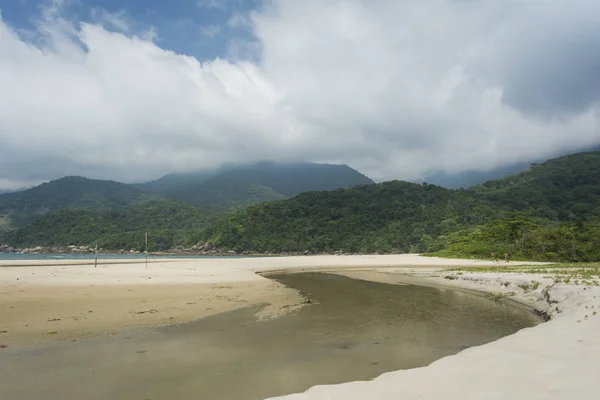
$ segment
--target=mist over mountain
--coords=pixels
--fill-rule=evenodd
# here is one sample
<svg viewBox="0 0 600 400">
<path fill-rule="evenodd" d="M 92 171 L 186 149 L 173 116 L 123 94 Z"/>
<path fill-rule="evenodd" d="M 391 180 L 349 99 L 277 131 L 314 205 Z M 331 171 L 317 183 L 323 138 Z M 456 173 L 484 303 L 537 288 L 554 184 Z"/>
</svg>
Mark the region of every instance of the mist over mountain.
<svg viewBox="0 0 600 400">
<path fill-rule="evenodd" d="M 466 188 L 492 180 L 500 179 L 510 175 L 525 171 L 531 168 L 532 164 L 542 163 L 550 159 L 575 153 L 571 152 L 557 151 L 554 156 L 545 158 L 539 157 L 520 162 L 514 163 L 489 170 L 482 171 L 480 170 L 470 170 L 452 173 L 441 171 L 429 172 L 422 181 L 451 189 L 462 188 Z M 582 148 L 577 152 L 592 152 L 600 150 L 600 145 L 596 146 L 587 146 Z"/>
<path fill-rule="evenodd" d="M 234 209 L 266 201 L 278 200 L 295 196 L 303 192 L 329 190 L 374 183 L 371 179 L 346 165 L 325 164 L 304 162 L 288 163 L 265 162 L 223 166 L 218 169 L 213 170 L 167 175 L 157 180 L 134 186 L 138 188 L 163 197 L 183 201 L 192 204 L 225 209 Z"/>
</svg>

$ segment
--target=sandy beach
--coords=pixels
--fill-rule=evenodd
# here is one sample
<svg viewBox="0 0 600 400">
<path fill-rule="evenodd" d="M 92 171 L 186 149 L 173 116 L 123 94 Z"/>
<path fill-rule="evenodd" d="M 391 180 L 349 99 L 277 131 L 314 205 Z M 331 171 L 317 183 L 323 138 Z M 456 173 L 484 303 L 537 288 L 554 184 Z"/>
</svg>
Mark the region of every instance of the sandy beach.
<svg viewBox="0 0 600 400">
<path fill-rule="evenodd" d="M 389 256 L 325 256 L 295 257 L 151 260 L 147 265 L 141 260 L 101 260 L 96 268 L 91 260 L 0 261 L 0 344 L 9 345 L 77 339 L 110 333 L 125 328 L 159 326 L 185 322 L 255 304 L 270 304 L 259 313 L 259 318 L 270 317 L 293 310 L 302 304 L 303 298 L 296 292 L 255 272 L 329 270 L 343 270 L 370 267 L 419 266 L 423 268 L 464 265 L 489 265 L 489 262 L 451 260 L 405 255 Z"/>
<path fill-rule="evenodd" d="M 167 260 L 147 264 L 115 261 L 101 262 L 96 268 L 88 262 L 49 261 L 0 261 L 0 344 L 10 347 L 54 341 L 65 341 L 110 334 L 124 328 L 170 325 L 256 304 L 269 304 L 256 318 L 272 317 L 301 306 L 304 300 L 299 293 L 258 274 L 279 271 L 328 271 L 354 278 L 389 283 L 413 282 L 504 294 L 553 316 L 551 321 L 483 346 L 471 348 L 422 368 L 387 373 L 372 381 L 313 387 L 305 393 L 280 397 L 287 399 L 395 399 L 399 398 L 446 399 L 597 399 L 595 382 L 600 361 L 600 318 L 594 310 L 600 309 L 600 287 L 554 283 L 550 277 L 543 275 L 469 273 L 469 268 L 497 265 L 487 261 L 453 260 L 407 255 L 387 256 L 332 256 Z M 465 272 L 447 271 L 460 266 Z M 533 288 L 529 287 L 533 280 L 540 282 Z M 505 266 L 515 267 L 519 262 L 512 262 Z"/>
<path fill-rule="evenodd" d="M 96 268 L 92 265 L 66 265 L 60 262 L 40 262 L 23 266 L 19 263 L 7 262 L 0 263 L 0 332 L 0 343 L 7 346 L 65 340 L 74 340 L 113 333 L 119 329 L 141 327 L 161 326 L 185 322 L 255 304 L 269 304 L 259 313 L 258 318 L 268 318 L 301 306 L 302 298 L 297 292 L 246 270 L 233 269 L 216 271 L 209 265 L 198 265 L 181 261 L 152 263 L 146 268 L 144 263 L 115 263 L 101 264 Z"/>
<path fill-rule="evenodd" d="M 506 296 L 516 301 L 530 306 L 550 317 L 550 321 L 532 328 L 528 328 L 494 342 L 464 350 L 458 354 L 441 359 L 425 367 L 386 373 L 371 381 L 315 386 L 304 393 L 273 398 L 268 400 L 320 400 L 375 399 L 379 400 L 422 399 L 478 400 L 482 399 L 519 400 L 545 399 L 550 400 L 579 399 L 592 400 L 598 398 L 597 380 L 599 375 L 597 368 L 600 363 L 600 289 L 595 281 L 584 283 L 580 281 L 556 283 L 547 273 L 470 273 L 466 266 L 462 272 L 416 268 L 376 268 L 336 272 L 347 277 L 394 284 L 414 284 L 456 288 L 489 293 L 493 296 Z"/>
</svg>

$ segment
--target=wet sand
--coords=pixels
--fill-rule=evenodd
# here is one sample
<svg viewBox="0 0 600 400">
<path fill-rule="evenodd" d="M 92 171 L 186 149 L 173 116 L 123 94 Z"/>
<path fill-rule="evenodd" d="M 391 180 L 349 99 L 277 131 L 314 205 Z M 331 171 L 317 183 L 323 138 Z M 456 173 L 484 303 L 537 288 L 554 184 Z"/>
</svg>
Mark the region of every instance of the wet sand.
<svg viewBox="0 0 600 400">
<path fill-rule="evenodd" d="M 408 255 L 388 256 L 332 256 L 154 260 L 146 266 L 143 260 L 101 260 L 96 268 L 90 260 L 50 260 L 0 261 L 0 346 L 76 339 L 114 333 L 123 328 L 159 326 L 185 322 L 251 305 L 271 304 L 261 312 L 259 317 L 268 317 L 299 308 L 303 300 L 298 292 L 256 274 L 257 271 L 274 272 L 278 270 L 319 271 L 362 268 L 366 266 L 381 267 L 419 265 L 423 267 L 455 266 L 461 260 L 449 260 Z M 472 265 L 487 265 L 481 261 L 467 261 Z"/>
<path fill-rule="evenodd" d="M 0 332 L 0 343 L 6 345 L 80 339 L 97 335 L 113 334 L 122 329 L 136 327 L 151 327 L 168 325 L 189 321 L 255 304 L 266 303 L 270 305 L 259 312 L 258 318 L 268 318 L 299 307 L 302 299 L 299 293 L 267 279 L 248 282 L 212 284 L 104 285 L 100 286 L 92 285 L 20 285 L 3 286 L 0 292 Z"/>
<path fill-rule="evenodd" d="M 198 259 L 171 259 L 151 260 L 147 266 L 143 260 L 100 260 L 97 267 L 89 260 L 52 260 L 0 261 L 0 346 L 76 339 L 113 333 L 124 328 L 159 326 L 185 322 L 251 305 L 270 304 L 258 317 L 272 316 L 295 309 L 301 305 L 303 299 L 297 292 L 256 274 L 256 272 L 342 270 L 372 267 L 418 266 L 422 268 L 452 267 L 458 265 L 490 265 L 485 261 L 450 260 L 406 254 L 381 256 L 328 256 Z"/>
<path fill-rule="evenodd" d="M 115 334 L 76 342 L 59 342 L 5 349 L 0 360 L 0 392 L 11 399 L 32 400 L 41 398 L 102 400 L 157 399 L 181 400 L 193 398 L 228 400 L 253 400 L 305 390 L 314 385 L 371 379 L 387 371 L 419 367 L 472 346 L 478 346 L 537 323 L 530 309 L 488 299 L 478 294 L 467 294 L 459 291 L 408 285 L 390 285 L 318 273 L 302 273 L 272 276 L 288 287 L 307 293 L 314 302 L 293 313 L 287 313 L 277 318 L 258 321 L 255 315 L 261 306 L 252 306 L 186 323 L 154 328 L 124 329 Z"/>
<path fill-rule="evenodd" d="M 518 332 L 487 344 L 470 348 L 452 356 L 439 359 L 426 367 L 385 373 L 370 381 L 356 381 L 333 385 L 317 385 L 302 393 L 272 398 L 284 400 L 350 400 L 359 399 L 394 400 L 398 399 L 451 400 L 509 399 L 514 400 L 562 400 L 567 399 L 598 400 L 597 378 L 600 356 L 600 287 L 575 281 L 569 284 L 557 283 L 544 272 L 535 274 L 509 271 L 494 273 L 470 272 L 468 267 L 457 273 L 443 269 L 405 268 L 367 268 L 360 270 L 335 272 L 341 275 L 368 281 L 401 284 L 409 283 L 440 288 L 454 288 L 491 294 L 491 297 L 508 296 L 510 300 L 533 306 L 553 317 L 550 321 Z M 532 286 L 534 281 L 540 284 Z"/>
<path fill-rule="evenodd" d="M 441 359 L 424 368 L 386 373 L 369 382 L 354 382 L 330 386 L 316 386 L 301 394 L 284 397 L 290 399 L 390 399 L 405 398 L 478 400 L 482 398 L 513 399 L 597 399 L 597 366 L 600 362 L 600 341 L 597 333 L 600 328 L 600 315 L 594 311 L 600 308 L 600 288 L 549 282 L 545 275 L 514 276 L 510 273 L 500 274 L 465 273 L 448 280 L 444 268 L 493 265 L 486 261 L 438 259 L 413 255 L 392 256 L 329 256 L 207 260 L 179 260 L 171 262 L 162 261 L 149 264 L 146 271 L 144 264 L 111 262 L 96 268 L 89 265 L 70 266 L 68 262 L 27 262 L 27 266 L 12 262 L 0 262 L 0 323 L 4 323 L 11 307 L 15 306 L 16 293 L 29 293 L 30 305 L 11 321 L 18 322 L 18 318 L 28 318 L 54 295 L 47 290 L 79 291 L 92 286 L 100 286 L 99 291 L 87 296 L 99 298 L 98 304 L 113 296 L 121 296 L 130 289 L 143 286 L 153 293 L 165 292 L 156 297 L 156 306 L 164 305 L 177 296 L 167 286 L 175 286 L 175 290 L 182 289 L 180 301 L 187 300 L 183 286 L 202 286 L 213 291 L 215 285 L 253 285 L 262 280 L 255 272 L 292 271 L 310 270 L 348 272 L 354 270 L 363 270 L 362 279 L 379 281 L 378 275 L 392 273 L 404 274 L 409 270 L 416 275 L 437 271 L 438 278 L 424 278 L 436 285 L 464 287 L 485 292 L 517 292 L 516 299 L 542 305 L 555 316 L 552 321 L 531 329 L 527 329 L 483 346 L 467 349 L 454 356 Z M 0 354 L 6 358 L 24 346 L 16 339 L 15 344 L 4 347 L 9 334 L 19 336 L 17 323 L 15 332 L 8 332 L 0 325 Z M 107 322 L 110 314 L 115 312 L 127 315 L 138 306 L 144 311 L 138 300 L 115 302 L 102 320 Z M 161 308 L 163 313 L 145 313 L 128 327 L 144 326 L 144 318 L 176 318 L 177 308 Z M 74 316 L 84 308 L 77 304 L 81 296 L 64 300 L 65 308 L 61 315 Z M 105 327 L 90 325 L 91 329 L 86 328 L 73 336 L 107 338 Z M 534 278 L 543 283 L 539 288 L 521 295 L 517 286 Z M 62 321 L 47 321 L 58 313 L 49 312 L 35 318 L 44 325 Z M 70 341 L 54 341 L 60 334 L 48 334 L 49 345 L 68 345 Z M 181 321 L 204 315 L 200 308 L 196 312 L 178 315 Z M 247 300 L 259 304 L 269 298 L 270 294 Z M 101 294 L 103 289 L 117 287 L 118 295 L 114 293 Z M 216 295 L 203 304 L 205 308 L 213 308 L 208 304 L 219 300 Z M 222 310 L 238 308 L 239 304 L 231 301 Z M 255 292 L 256 288 L 248 286 L 241 292 Z M 43 379 L 44 371 L 40 370 L 34 379 Z M 29 340 L 35 342 L 42 337 L 33 335 Z M 62 309 L 57 304 L 46 311 Z M 366 279 L 365 272 L 371 274 L 373 279 Z"/>
</svg>

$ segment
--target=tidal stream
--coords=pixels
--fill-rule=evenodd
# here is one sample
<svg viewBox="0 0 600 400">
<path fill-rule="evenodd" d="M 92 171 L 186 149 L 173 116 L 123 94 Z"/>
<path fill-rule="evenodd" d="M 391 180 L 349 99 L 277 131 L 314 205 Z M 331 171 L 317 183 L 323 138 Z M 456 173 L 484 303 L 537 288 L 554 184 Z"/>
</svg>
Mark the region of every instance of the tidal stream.
<svg viewBox="0 0 600 400">
<path fill-rule="evenodd" d="M 371 379 L 385 372 L 424 366 L 440 358 L 457 353 L 466 348 L 484 344 L 540 322 L 530 309 L 510 302 L 490 300 L 484 296 L 457 290 L 405 285 L 392 285 L 351 279 L 331 274 L 303 273 L 270 276 L 277 280 L 308 295 L 314 302 L 298 311 L 272 320 L 258 321 L 254 315 L 261 307 L 253 307 L 200 319 L 195 322 L 159 328 L 127 330 L 114 335 L 81 341 L 6 349 L 0 353 L 0 398 L 9 400 L 60 400 L 175 400 L 182 399 L 251 400 L 303 391 L 314 385 Z"/>
</svg>

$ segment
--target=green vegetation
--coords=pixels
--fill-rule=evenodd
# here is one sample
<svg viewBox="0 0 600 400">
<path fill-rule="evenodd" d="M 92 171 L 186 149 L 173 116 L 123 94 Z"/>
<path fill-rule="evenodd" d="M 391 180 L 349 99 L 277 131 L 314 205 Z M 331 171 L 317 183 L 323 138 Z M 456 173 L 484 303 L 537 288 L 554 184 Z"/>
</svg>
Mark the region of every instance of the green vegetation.
<svg viewBox="0 0 600 400">
<path fill-rule="evenodd" d="M 107 249 L 144 250 L 144 232 L 149 232 L 149 250 L 154 251 L 168 250 L 180 246 L 187 246 L 197 243 L 198 232 L 217 219 L 219 215 L 205 212 L 194 206 L 166 200 L 159 200 L 122 210 L 92 212 L 85 210 L 68 209 L 45 215 L 23 228 L 7 234 L 5 238 L 6 242 L 23 247 L 44 246 L 65 247 L 69 245 L 84 245 L 91 246 L 98 242 L 99 247 Z"/>
<path fill-rule="evenodd" d="M 437 255 L 451 257 L 468 257 L 487 258 L 493 250 L 500 259 L 506 251 L 513 258 L 550 261 L 589 261 L 600 260 L 600 166 L 600 151 L 565 156 L 532 166 L 530 170 L 512 176 L 473 187 L 469 192 L 477 199 L 492 205 L 505 213 L 502 217 L 484 225 L 473 227 L 438 239 L 438 248 L 444 248 Z"/>
<path fill-rule="evenodd" d="M 226 212 L 265 202 L 284 199 L 287 197 L 270 188 L 256 184 L 230 184 L 220 181 L 208 181 L 199 189 L 191 187 L 187 189 L 185 193 L 181 193 L 177 196 L 167 196 L 192 204 L 201 205 L 205 208 L 217 212 Z"/>
<path fill-rule="evenodd" d="M 497 259 L 503 259 L 504 253 L 508 253 L 512 259 L 549 261 L 578 261 L 582 262 L 600 260 L 600 218 L 589 219 L 585 222 L 579 219 L 574 222 L 553 221 L 543 218 L 536 218 L 524 213 L 506 213 L 503 219 L 495 220 L 487 224 L 456 232 L 436 238 L 437 247 L 443 247 L 443 250 L 432 254 L 440 256 L 461 258 L 462 257 L 489 258 L 491 251 L 495 251 Z"/>
<path fill-rule="evenodd" d="M 394 252 L 398 253 L 427 251 L 436 237 L 484 222 L 494 214 L 494 210 L 489 206 L 475 200 L 464 191 L 454 191 L 431 185 L 418 185 L 405 182 L 394 181 L 376 185 L 366 185 L 326 192 L 312 192 L 302 194 L 292 199 L 249 207 L 231 214 L 204 232 L 204 238 L 213 241 L 219 246 L 240 251 L 248 250 L 260 252 L 274 251 L 279 252 L 301 251 L 330 252 L 340 250 L 353 253 Z"/>
<path fill-rule="evenodd" d="M 293 251 L 371 253 L 435 252 L 441 256 L 487 258 L 493 250 L 499 258 L 507 251 L 511 258 L 562 261 L 591 261 L 600 259 L 600 210 L 597 206 L 600 199 L 600 152 L 590 152 L 563 157 L 533 166 L 530 170 L 496 181 L 491 181 L 468 190 L 449 190 L 428 184 L 419 185 L 396 181 L 375 185 L 367 185 L 327 192 L 306 193 L 289 200 L 254 206 L 234 212 L 204 232 L 203 239 L 214 241 L 220 247 L 237 250 L 289 252 Z"/>
<path fill-rule="evenodd" d="M 278 164 L 266 162 L 236 166 L 216 171 L 209 171 L 190 174 L 176 174 L 168 175 L 158 180 L 136 186 L 139 188 L 166 198 L 174 199 L 220 211 L 229 211 L 264 202 L 288 198 L 307 191 L 330 190 L 364 184 L 373 184 L 370 179 L 349 167 L 345 165 L 337 165 L 310 163 Z"/>
<path fill-rule="evenodd" d="M 155 250 L 193 244 L 199 241 L 213 242 L 220 250 L 263 252 L 428 253 L 448 257 L 489 258 L 492 250 L 500 260 L 508 252 L 510 259 L 579 262 L 600 261 L 600 151 L 566 156 L 535 165 L 531 169 L 513 176 L 465 189 L 452 190 L 433 185 L 395 181 L 377 184 L 348 167 L 316 164 L 294 164 L 286 166 L 263 163 L 200 175 L 171 176 L 147 185 L 146 190 L 204 205 L 202 210 L 180 202 L 161 200 L 134 187 L 114 182 L 67 178 L 18 193 L 0 195 L 0 232 L 9 219 L 22 228 L 4 235 L 3 241 L 16 246 L 90 244 L 100 237 L 101 246 L 112 249 L 139 247 L 145 230 L 151 231 Z M 344 187 L 359 182 L 367 184 L 329 191 L 310 191 L 286 200 L 271 201 L 294 195 L 298 191 Z M 45 214 L 42 218 L 25 227 L 24 223 Z M 216 222 L 217 213 L 224 217 Z"/>
<path fill-rule="evenodd" d="M 286 164 L 260 163 L 246 166 L 226 167 L 212 171 L 168 175 L 158 180 L 143 184 L 131 185 L 110 181 L 93 180 L 80 177 L 67 177 L 16 193 L 0 195 L 0 244 L 7 243 L 17 247 L 45 246 L 90 245 L 98 241 L 100 246 L 109 249 L 128 249 L 141 247 L 145 230 L 150 232 L 150 247 L 155 250 L 166 250 L 174 247 L 194 245 L 201 230 L 229 211 L 268 201 L 280 200 L 307 190 L 336 188 L 359 183 L 373 183 L 369 179 L 346 166 L 308 163 Z M 202 205 L 200 209 L 190 204 Z M 177 200 L 167 200 L 162 197 L 172 198 Z"/>
<path fill-rule="evenodd" d="M 475 186 L 469 190 L 476 198 L 487 201 L 507 211 L 531 211 L 534 216 L 551 220 L 570 221 L 591 216 L 600 217 L 600 156 L 600 151 L 569 155 L 551 160 L 541 164 L 535 164 L 528 170 L 512 176 Z"/>
<path fill-rule="evenodd" d="M 45 214 L 62 209 L 80 209 L 99 211 L 124 209 L 132 206 L 149 202 L 157 198 L 129 185 L 112 181 L 96 180 L 79 177 L 66 177 L 19 192 L 0 194 L 0 219 L 11 220 L 12 226 L 21 227 Z M 5 223 L 5 228 L 9 225 Z"/>
<path fill-rule="evenodd" d="M 492 266 L 461 268 L 447 270 L 447 272 L 454 272 L 458 274 L 471 273 L 504 273 L 529 274 L 542 275 L 546 278 L 551 278 L 557 283 L 562 283 L 589 286 L 600 286 L 600 263 L 595 262 L 593 263 L 568 263 L 541 265 L 521 265 L 517 266 L 502 264 Z M 536 290 L 541 283 L 532 279 L 531 284 L 522 284 L 518 286 L 524 290 Z"/>
</svg>

